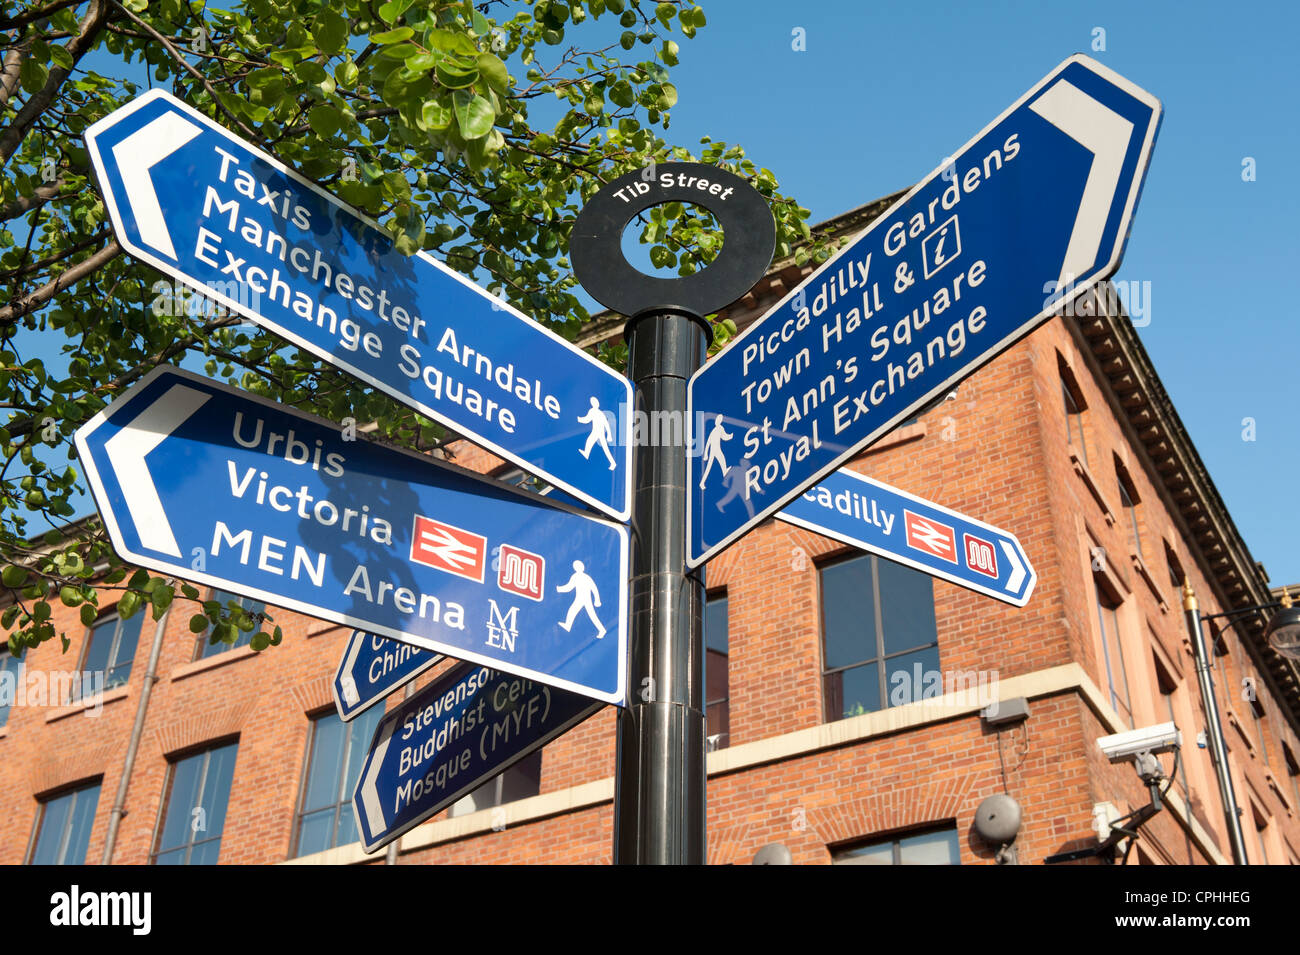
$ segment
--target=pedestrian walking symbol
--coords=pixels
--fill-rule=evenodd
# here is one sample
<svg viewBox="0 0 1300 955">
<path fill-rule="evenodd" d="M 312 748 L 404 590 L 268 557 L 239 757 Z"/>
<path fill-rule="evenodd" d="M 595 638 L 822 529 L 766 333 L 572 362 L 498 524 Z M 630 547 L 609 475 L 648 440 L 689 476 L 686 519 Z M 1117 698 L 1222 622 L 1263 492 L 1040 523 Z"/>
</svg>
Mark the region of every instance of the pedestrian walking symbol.
<svg viewBox="0 0 1300 955">
<path fill-rule="evenodd" d="M 600 606 L 600 599 L 597 586 L 591 576 L 585 573 L 585 564 L 580 560 L 575 560 L 572 565 L 574 573 L 565 584 L 557 587 L 557 593 L 574 593 L 574 598 L 565 620 L 560 625 L 566 632 L 570 632 L 575 619 L 580 611 L 585 611 L 598 630 L 597 637 L 602 639 L 606 631 L 594 609 Z"/>
<path fill-rule="evenodd" d="M 609 446 L 613 436 L 613 431 L 606 413 L 600 408 L 598 399 L 594 396 L 590 400 L 591 406 L 587 413 L 577 419 L 579 423 L 591 425 L 591 433 L 584 447 L 580 452 L 584 459 L 588 458 L 594 446 L 598 444 L 608 460 L 610 470 L 616 469 L 616 463 Z"/>
<path fill-rule="evenodd" d="M 718 464 L 724 480 L 728 470 L 725 458 L 721 449 L 722 442 L 730 439 L 735 435 L 725 430 L 723 416 L 720 414 L 715 417 L 714 423 L 706 440 L 703 452 L 705 464 L 699 487 L 703 489 L 714 464 Z"/>
</svg>

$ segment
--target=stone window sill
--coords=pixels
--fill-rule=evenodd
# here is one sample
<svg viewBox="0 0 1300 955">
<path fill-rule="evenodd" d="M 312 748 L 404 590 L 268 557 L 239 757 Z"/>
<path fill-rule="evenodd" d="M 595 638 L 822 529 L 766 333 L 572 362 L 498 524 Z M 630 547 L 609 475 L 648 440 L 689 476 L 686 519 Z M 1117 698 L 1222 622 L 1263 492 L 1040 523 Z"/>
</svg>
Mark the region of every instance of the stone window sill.
<svg viewBox="0 0 1300 955">
<path fill-rule="evenodd" d="M 242 646 L 225 651 L 219 654 L 176 667 L 171 673 L 170 680 L 175 682 L 197 674 L 217 668 L 257 655 L 255 651 L 249 646 Z"/>
<path fill-rule="evenodd" d="M 1075 451 L 1070 451 L 1070 458 L 1071 463 L 1076 473 L 1080 478 L 1100 508 L 1108 524 L 1112 526 L 1116 523 L 1116 518 L 1087 466 Z"/>
<path fill-rule="evenodd" d="M 1138 575 L 1142 578 L 1157 601 L 1162 612 L 1167 614 L 1170 608 L 1141 556 L 1135 552 L 1130 552 L 1130 557 Z"/>
<path fill-rule="evenodd" d="M 129 695 L 129 686 L 124 685 L 110 690 L 89 699 L 80 701 L 60 707 L 50 712 L 46 717 L 47 724 L 102 706 L 124 699 Z"/>
</svg>

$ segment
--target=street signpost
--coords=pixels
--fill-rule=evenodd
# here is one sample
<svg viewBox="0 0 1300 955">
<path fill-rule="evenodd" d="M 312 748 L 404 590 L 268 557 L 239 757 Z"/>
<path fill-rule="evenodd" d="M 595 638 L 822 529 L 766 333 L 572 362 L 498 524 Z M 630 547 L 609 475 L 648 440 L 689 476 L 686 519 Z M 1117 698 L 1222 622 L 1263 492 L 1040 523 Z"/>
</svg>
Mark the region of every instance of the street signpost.
<svg viewBox="0 0 1300 955">
<path fill-rule="evenodd" d="M 409 257 L 397 252 L 386 232 L 303 177 L 165 92 L 153 89 L 89 128 L 85 140 L 119 243 L 135 257 L 620 520 L 630 517 L 630 445 L 621 438 L 618 422 L 632 395 L 627 379 L 423 252 Z"/>
<path fill-rule="evenodd" d="M 687 477 L 689 565 L 699 565 L 1059 311 L 1118 268 L 1161 116 L 1159 100 L 1092 59 L 1078 54 L 1058 67 L 692 377 L 690 385 L 692 444 Z"/>
<path fill-rule="evenodd" d="M 588 698 L 475 664 L 459 664 L 386 714 L 378 728 L 360 771 L 353 797 L 353 807 L 365 852 L 371 853 L 457 801 L 474 789 L 602 708 Z"/>
<path fill-rule="evenodd" d="M 799 496 L 776 515 L 778 519 L 878 555 L 1020 608 L 1026 604 L 1036 584 L 1036 573 L 1015 535 L 866 477 L 843 467 Z"/>
<path fill-rule="evenodd" d="M 116 552 L 131 563 L 226 589 L 283 607 L 531 678 L 616 705 L 626 698 L 627 529 L 417 454 L 347 439 L 336 425 L 175 368 L 160 366 L 79 430 L 75 442 Z"/>
<path fill-rule="evenodd" d="M 444 659 L 441 654 L 431 653 L 413 645 L 359 630 L 352 630 L 331 686 L 336 707 L 341 719 L 347 722 Z"/>
</svg>

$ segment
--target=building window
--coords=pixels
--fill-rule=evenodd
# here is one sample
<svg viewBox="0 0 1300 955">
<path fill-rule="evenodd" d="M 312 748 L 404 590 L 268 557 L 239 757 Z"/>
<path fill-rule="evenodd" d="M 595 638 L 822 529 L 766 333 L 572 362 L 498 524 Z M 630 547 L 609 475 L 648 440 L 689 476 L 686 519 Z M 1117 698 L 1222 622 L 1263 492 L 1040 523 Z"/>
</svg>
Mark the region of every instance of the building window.
<svg viewBox="0 0 1300 955">
<path fill-rule="evenodd" d="M 1123 465 L 1117 459 L 1115 463 L 1121 504 L 1130 526 L 1134 551 L 1138 556 L 1142 557 L 1142 548 L 1137 506 L 1140 501 L 1135 485 Z"/>
<path fill-rule="evenodd" d="M 843 847 L 832 851 L 832 863 L 836 865 L 960 865 L 958 834 L 954 825 L 939 829 Z"/>
<path fill-rule="evenodd" d="M 1061 378 L 1062 392 L 1067 428 L 1067 442 L 1072 448 L 1076 449 L 1083 464 L 1088 467 L 1088 455 L 1083 420 L 1087 406 L 1073 375 L 1063 357 L 1058 354 L 1058 366 Z"/>
<path fill-rule="evenodd" d="M 1175 597 L 1181 594 L 1184 585 L 1185 575 L 1180 562 L 1166 542 L 1165 549 L 1166 561 L 1171 582 L 1174 588 Z"/>
<path fill-rule="evenodd" d="M 1263 703 L 1260 697 L 1261 689 L 1257 675 L 1246 678 L 1243 688 L 1243 695 L 1254 721 L 1259 753 L 1265 765 L 1269 766 L 1269 758 L 1264 725 L 1266 717 Z"/>
<path fill-rule="evenodd" d="M 1095 580 L 1096 606 L 1100 631 L 1110 704 L 1129 728 L 1134 726 L 1126 669 L 1123 653 L 1118 611 L 1120 602 L 1113 597 Z"/>
<path fill-rule="evenodd" d="M 539 794 L 543 749 L 538 749 L 462 798 L 450 807 L 449 817 L 455 817 L 502 805 Z"/>
<path fill-rule="evenodd" d="M 22 654 L 14 655 L 5 650 L 4 656 L 0 656 L 0 729 L 6 725 L 13 702 L 17 697 L 18 686 L 22 678 L 23 665 Z"/>
<path fill-rule="evenodd" d="M 164 800 L 164 817 L 152 861 L 159 865 L 213 865 L 217 863 L 238 746 L 236 741 L 199 752 L 171 764 Z"/>
<path fill-rule="evenodd" d="M 227 609 L 229 603 L 233 603 L 247 612 L 253 619 L 253 628 L 245 631 L 236 624 L 234 629 L 236 635 L 233 643 L 227 643 L 221 640 L 211 642 L 212 631 L 211 627 L 197 638 L 194 659 L 197 660 L 209 658 L 227 651 L 250 644 L 252 637 L 258 630 L 260 626 L 261 615 L 265 613 L 265 603 L 251 598 L 220 590 L 213 590 L 208 599 L 219 602 L 223 609 Z"/>
<path fill-rule="evenodd" d="M 88 638 L 86 651 L 83 659 L 82 670 L 88 673 L 103 672 L 103 690 L 107 691 L 128 682 L 144 618 L 144 613 L 137 613 L 126 621 L 115 613 L 95 623 Z M 73 680 L 71 702 L 76 702 L 82 686 L 87 685 L 92 681 Z"/>
<path fill-rule="evenodd" d="M 384 707 L 375 705 L 346 723 L 333 710 L 312 720 L 311 741 L 298 823 L 295 856 L 302 856 L 357 841 L 358 837 L 352 805 L 352 797 L 361 766 L 377 727 L 384 715 Z"/>
<path fill-rule="evenodd" d="M 1266 845 L 1266 831 L 1269 826 L 1269 820 L 1267 814 L 1256 805 L 1252 797 L 1251 802 L 1251 809 L 1259 854 L 1259 863 L 1265 865 L 1270 864 Z"/>
<path fill-rule="evenodd" d="M 1292 790 L 1295 800 L 1294 807 L 1300 812 L 1300 759 L 1297 759 L 1296 752 L 1288 743 L 1283 742 L 1283 753 Z"/>
<path fill-rule="evenodd" d="M 37 834 L 29 864 L 40 865 L 81 865 L 85 863 L 89 840 L 100 792 L 100 781 L 42 801 L 40 807 Z"/>
<path fill-rule="evenodd" d="M 728 598 L 724 592 L 706 597 L 704 612 L 705 670 L 705 689 L 706 733 L 710 749 L 724 748 L 729 745 L 729 651 L 728 628 Z"/>
<path fill-rule="evenodd" d="M 822 566 L 819 571 L 823 640 L 825 720 L 829 722 L 921 699 L 923 690 L 939 673 L 939 653 L 931 576 L 868 554 Z"/>
<path fill-rule="evenodd" d="M 1174 695 L 1178 688 L 1177 680 L 1173 675 L 1164 665 L 1160 657 L 1153 653 L 1153 665 L 1157 681 L 1157 688 L 1161 698 L 1163 710 L 1170 722 L 1178 723 L 1175 708 Z M 1177 760 L 1178 767 L 1177 780 L 1185 799 L 1189 799 L 1189 788 L 1187 780 L 1186 769 L 1182 759 Z"/>
</svg>

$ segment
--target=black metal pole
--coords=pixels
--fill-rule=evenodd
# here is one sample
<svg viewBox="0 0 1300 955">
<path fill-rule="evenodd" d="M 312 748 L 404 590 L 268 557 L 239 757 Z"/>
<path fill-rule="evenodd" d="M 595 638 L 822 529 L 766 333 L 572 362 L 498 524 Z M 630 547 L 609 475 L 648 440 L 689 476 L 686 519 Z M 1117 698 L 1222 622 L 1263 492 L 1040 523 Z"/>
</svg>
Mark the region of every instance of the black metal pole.
<svg viewBox="0 0 1300 955">
<path fill-rule="evenodd" d="M 628 431 L 639 436 L 633 451 L 633 504 L 631 545 L 629 703 L 618 715 L 614 856 L 615 864 L 703 864 L 705 860 L 705 746 L 703 614 L 704 586 L 702 570 L 688 572 L 685 559 L 687 382 L 705 358 L 709 328 L 699 317 L 681 309 L 645 312 L 630 320 L 624 332 L 629 349 L 628 369 L 635 388 L 635 419 L 645 425 Z"/>
<path fill-rule="evenodd" d="M 1190 581 L 1184 581 L 1184 610 L 1194 653 L 1200 690 L 1204 704 L 1211 755 L 1222 800 L 1233 858 L 1237 865 L 1248 865 L 1240 815 L 1230 774 L 1218 707 L 1214 691 L 1211 664 L 1204 641 L 1197 599 Z"/>
</svg>

